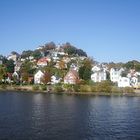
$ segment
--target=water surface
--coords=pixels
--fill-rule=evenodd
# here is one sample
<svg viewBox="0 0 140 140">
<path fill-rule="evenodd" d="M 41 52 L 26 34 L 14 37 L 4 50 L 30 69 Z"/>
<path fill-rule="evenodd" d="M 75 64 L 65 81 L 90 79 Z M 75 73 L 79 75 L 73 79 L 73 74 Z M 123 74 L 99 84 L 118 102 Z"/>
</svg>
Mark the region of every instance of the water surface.
<svg viewBox="0 0 140 140">
<path fill-rule="evenodd" d="M 118 139 L 135 140 L 140 139 L 140 97 L 118 97 L 96 96 L 73 96 L 49 94 L 45 94 L 37 93 L 35 94 L 31 93 L 1 92 L 0 95 L 0 140 L 37 140 L 41 139 L 52 140 L 88 140 L 99 139 L 103 140 Z"/>
</svg>

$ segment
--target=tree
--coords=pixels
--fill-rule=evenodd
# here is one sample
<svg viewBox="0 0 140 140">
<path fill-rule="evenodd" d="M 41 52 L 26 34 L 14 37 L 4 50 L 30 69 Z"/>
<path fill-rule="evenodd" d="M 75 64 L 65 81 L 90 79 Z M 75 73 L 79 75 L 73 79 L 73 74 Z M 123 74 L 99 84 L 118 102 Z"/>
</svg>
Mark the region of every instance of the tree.
<svg viewBox="0 0 140 140">
<path fill-rule="evenodd" d="M 80 79 L 87 80 L 85 81 L 90 80 L 91 74 L 91 68 L 84 66 L 83 66 L 79 68 L 79 75 Z"/>
<path fill-rule="evenodd" d="M 53 50 L 57 47 L 56 46 L 54 42 L 48 42 L 50 43 L 46 43 L 44 47 L 44 50 Z"/>
<path fill-rule="evenodd" d="M 21 58 L 25 58 L 24 59 L 30 56 L 32 56 L 33 52 L 32 50 L 26 50 L 28 51 L 23 51 L 21 55 Z"/>
<path fill-rule="evenodd" d="M 6 64 L 5 62 L 6 69 L 8 73 L 13 73 L 14 72 L 14 68 L 15 66 L 14 61 L 10 59 L 11 60 L 7 60 Z"/>
<path fill-rule="evenodd" d="M 31 75 L 33 75 L 36 69 L 34 66 L 34 63 L 29 61 L 30 60 L 26 60 L 23 64 L 22 62 L 21 69 L 21 73 L 27 73 Z"/>
<path fill-rule="evenodd" d="M 84 60 L 83 63 L 83 67 L 82 65 L 79 69 L 79 75 L 80 79 L 86 80 L 86 81 L 91 79 L 91 70 L 93 62 L 93 60 L 88 58 L 89 59 Z"/>
<path fill-rule="evenodd" d="M 86 51 L 85 53 L 82 49 L 77 49 L 77 53 L 79 56 L 83 56 L 87 57 Z"/>
<path fill-rule="evenodd" d="M 41 52 L 39 50 L 35 50 L 32 55 L 36 60 L 37 58 L 37 60 L 41 58 L 42 56 Z"/>
<path fill-rule="evenodd" d="M 42 77 L 42 82 L 45 84 L 49 84 L 47 83 L 51 82 L 51 73 L 49 72 L 45 72 L 44 75 L 43 79 Z"/>
<path fill-rule="evenodd" d="M 136 71 L 140 71 L 140 62 L 139 62 L 135 60 L 131 61 L 128 61 L 125 65 L 124 63 L 124 67 L 126 67 L 128 69 L 135 69 Z"/>
<path fill-rule="evenodd" d="M 2 65 L 0 65 L 0 81 L 5 80 L 7 72 L 6 74 L 6 68 Z"/>
</svg>

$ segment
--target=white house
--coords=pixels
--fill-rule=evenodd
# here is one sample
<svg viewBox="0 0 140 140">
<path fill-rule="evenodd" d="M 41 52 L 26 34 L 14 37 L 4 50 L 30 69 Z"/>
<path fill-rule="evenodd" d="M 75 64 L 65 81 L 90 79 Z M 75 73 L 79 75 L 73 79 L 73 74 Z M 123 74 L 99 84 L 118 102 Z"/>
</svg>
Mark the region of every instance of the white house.
<svg viewBox="0 0 140 140">
<path fill-rule="evenodd" d="M 131 77 L 131 78 L 130 82 L 132 86 L 136 88 L 138 85 L 138 78 L 136 77 Z"/>
<path fill-rule="evenodd" d="M 103 81 L 107 79 L 107 76 L 106 71 L 102 70 L 95 72 L 91 75 L 91 80 L 95 82 L 99 82 Z"/>
<path fill-rule="evenodd" d="M 14 78 L 19 79 L 19 74 L 15 71 L 12 75 L 12 77 L 16 77 Z"/>
<path fill-rule="evenodd" d="M 51 84 L 56 84 L 60 83 L 61 80 L 62 79 L 54 75 L 52 76 L 51 77 Z"/>
<path fill-rule="evenodd" d="M 111 68 L 110 71 L 110 80 L 113 82 L 118 82 L 120 77 L 123 70 L 122 68 L 118 70 L 119 69 Z"/>
<path fill-rule="evenodd" d="M 130 79 L 126 77 L 121 77 L 120 75 L 118 82 L 118 87 L 131 87 L 130 83 Z"/>
<path fill-rule="evenodd" d="M 42 78 L 44 77 L 44 73 L 40 70 L 34 75 L 34 83 L 37 84 L 41 84 L 42 82 Z"/>
<path fill-rule="evenodd" d="M 102 69 L 98 66 L 93 66 L 92 68 L 92 72 L 96 72 L 101 70 Z"/>
<path fill-rule="evenodd" d="M 103 66 L 94 66 L 92 69 L 93 74 L 91 74 L 91 80 L 95 82 L 100 82 L 106 80 L 107 78 L 106 70 L 101 67 Z"/>
</svg>

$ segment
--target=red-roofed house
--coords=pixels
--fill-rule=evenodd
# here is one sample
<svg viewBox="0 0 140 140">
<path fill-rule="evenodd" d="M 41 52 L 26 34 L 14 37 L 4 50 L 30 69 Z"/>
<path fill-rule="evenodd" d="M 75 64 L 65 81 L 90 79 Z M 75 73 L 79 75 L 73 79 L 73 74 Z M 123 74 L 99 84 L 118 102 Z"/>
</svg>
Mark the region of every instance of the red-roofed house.
<svg viewBox="0 0 140 140">
<path fill-rule="evenodd" d="M 52 61 L 49 59 L 51 58 L 45 57 L 42 58 L 38 60 L 37 65 L 42 67 L 47 66 L 48 62 Z"/>
</svg>

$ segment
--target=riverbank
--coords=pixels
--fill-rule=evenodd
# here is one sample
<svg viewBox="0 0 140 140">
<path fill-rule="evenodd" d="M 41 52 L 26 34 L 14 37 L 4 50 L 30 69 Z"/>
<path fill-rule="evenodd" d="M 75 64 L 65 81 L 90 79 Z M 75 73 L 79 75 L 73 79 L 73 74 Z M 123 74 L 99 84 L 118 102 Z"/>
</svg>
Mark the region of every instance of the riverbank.
<svg viewBox="0 0 140 140">
<path fill-rule="evenodd" d="M 84 92 L 77 91 L 63 90 L 63 91 L 57 88 L 57 91 L 53 86 L 53 89 L 50 85 L 48 88 L 44 88 L 44 86 L 27 85 L 17 85 L 19 86 L 15 85 L 14 86 L 12 85 L 1 85 L 0 87 L 0 91 L 2 92 L 11 91 L 9 92 L 13 92 L 17 91 L 16 92 L 37 93 L 42 93 L 55 94 L 59 94 L 74 95 L 82 95 L 93 96 L 91 95 L 96 96 L 139 96 L 140 98 L 140 90 L 136 89 L 138 90 L 134 90 L 134 92 L 130 93 L 132 92 L 97 92 L 85 91 L 87 92 L 83 91 Z"/>
</svg>

